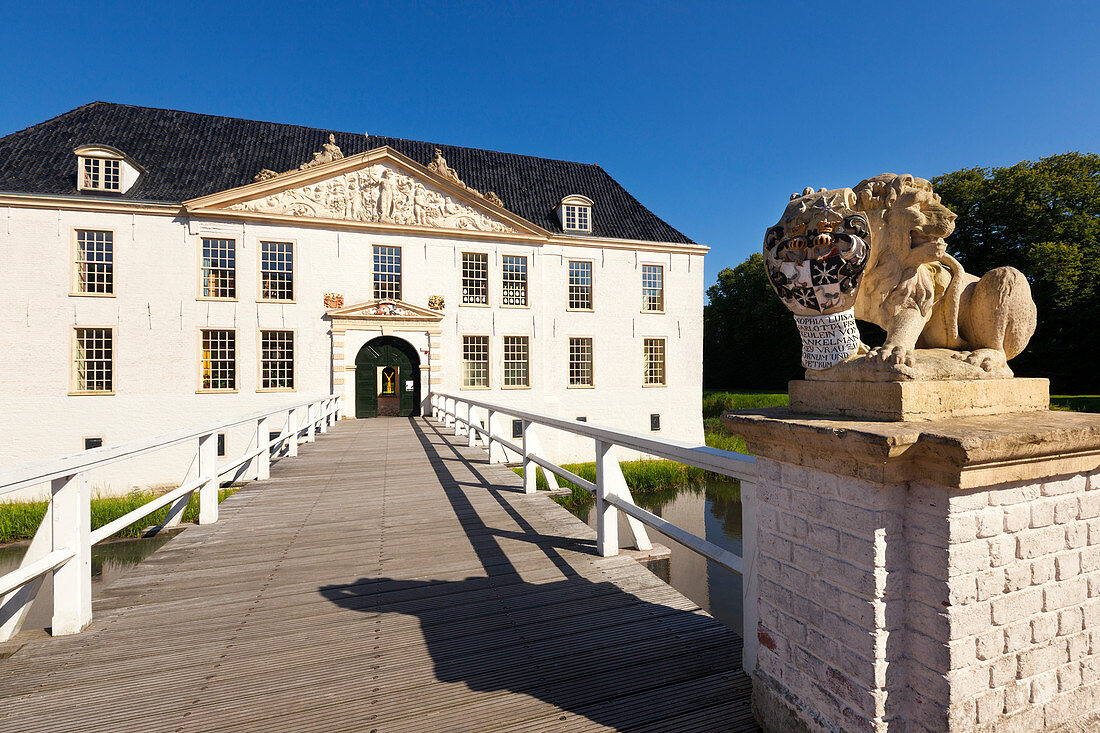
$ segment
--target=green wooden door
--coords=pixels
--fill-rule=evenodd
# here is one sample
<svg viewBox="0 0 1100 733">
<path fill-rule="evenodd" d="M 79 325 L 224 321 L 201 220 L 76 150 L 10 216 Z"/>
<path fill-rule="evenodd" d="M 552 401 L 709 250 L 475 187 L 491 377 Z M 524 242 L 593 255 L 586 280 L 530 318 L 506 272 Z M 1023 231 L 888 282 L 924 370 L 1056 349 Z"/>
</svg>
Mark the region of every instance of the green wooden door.
<svg viewBox="0 0 1100 733">
<path fill-rule="evenodd" d="M 356 358 L 356 417 L 378 417 L 378 378 L 379 368 L 393 367 L 397 372 L 397 389 L 401 416 L 419 414 L 420 372 L 418 355 L 411 345 L 400 339 L 387 336 L 375 339 L 363 346 Z"/>
</svg>

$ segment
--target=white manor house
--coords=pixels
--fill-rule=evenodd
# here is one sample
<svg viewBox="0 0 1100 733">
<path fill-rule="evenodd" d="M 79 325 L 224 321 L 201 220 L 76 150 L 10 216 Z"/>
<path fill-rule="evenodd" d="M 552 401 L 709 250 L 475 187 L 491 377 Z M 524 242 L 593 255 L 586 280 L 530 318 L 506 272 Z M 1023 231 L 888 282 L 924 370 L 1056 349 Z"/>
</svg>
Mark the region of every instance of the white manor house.
<svg viewBox="0 0 1100 733">
<path fill-rule="evenodd" d="M 376 136 L 97 102 L 0 139 L 0 289 L 5 340 L 0 367 L 0 398 L 9 435 L 0 448 L 0 465 L 8 466 L 261 410 L 333 392 L 342 394 L 342 418 L 425 414 L 431 392 L 479 391 L 482 400 L 674 439 L 701 442 L 703 259 L 706 251 L 646 209 L 598 166 Z M 177 466 L 159 453 L 154 463 L 136 459 L 92 480 L 100 492 L 181 480 L 195 451 L 180 447 Z M 542 441 L 555 460 L 592 460 L 592 444 L 550 435 Z M 219 450 L 237 456 L 254 437 L 251 426 L 220 436 Z"/>
</svg>

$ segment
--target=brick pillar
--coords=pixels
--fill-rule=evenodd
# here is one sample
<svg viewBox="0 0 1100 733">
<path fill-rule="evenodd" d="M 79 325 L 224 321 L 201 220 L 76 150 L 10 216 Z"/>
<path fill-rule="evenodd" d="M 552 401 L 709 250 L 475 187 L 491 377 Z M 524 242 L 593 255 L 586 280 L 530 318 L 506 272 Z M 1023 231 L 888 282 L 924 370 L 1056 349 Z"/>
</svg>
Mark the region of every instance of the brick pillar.
<svg viewBox="0 0 1100 733">
<path fill-rule="evenodd" d="M 754 678 L 754 707 L 761 725 L 770 731 L 1049 731 L 1100 709 L 1100 416 L 1058 412 L 1039 412 L 923 422 L 864 422 L 797 417 L 778 410 L 762 414 L 727 414 L 724 418 L 757 455 L 759 652 Z"/>
</svg>

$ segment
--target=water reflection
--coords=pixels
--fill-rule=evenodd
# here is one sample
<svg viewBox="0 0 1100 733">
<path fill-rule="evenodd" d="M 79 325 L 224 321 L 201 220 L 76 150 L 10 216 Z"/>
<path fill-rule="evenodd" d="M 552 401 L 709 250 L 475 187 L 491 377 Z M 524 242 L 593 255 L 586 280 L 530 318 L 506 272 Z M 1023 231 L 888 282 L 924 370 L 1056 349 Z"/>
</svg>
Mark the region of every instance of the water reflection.
<svg viewBox="0 0 1100 733">
<path fill-rule="evenodd" d="M 738 555 L 742 555 L 742 517 L 739 481 L 731 480 L 699 483 L 633 496 L 638 505 L 690 532 Z M 659 532 L 649 529 L 651 540 L 670 547 L 671 557 L 646 563 L 649 569 L 733 630 L 742 634 L 742 605 L 740 576 L 700 556 Z M 595 513 L 590 505 L 575 510 L 574 514 L 595 528 Z M 620 511 L 620 537 L 628 542 L 631 536 L 624 516 Z"/>
<path fill-rule="evenodd" d="M 162 533 L 150 538 L 109 540 L 92 547 L 92 594 L 95 598 L 104 586 L 119 577 L 125 569 L 143 560 L 171 539 L 172 534 Z M 47 574 L 40 590 L 29 611 L 23 626 L 24 631 L 48 628 L 51 623 L 53 596 L 53 584 L 51 575 Z M 0 575 L 16 569 L 27 549 L 27 542 L 0 546 Z"/>
</svg>

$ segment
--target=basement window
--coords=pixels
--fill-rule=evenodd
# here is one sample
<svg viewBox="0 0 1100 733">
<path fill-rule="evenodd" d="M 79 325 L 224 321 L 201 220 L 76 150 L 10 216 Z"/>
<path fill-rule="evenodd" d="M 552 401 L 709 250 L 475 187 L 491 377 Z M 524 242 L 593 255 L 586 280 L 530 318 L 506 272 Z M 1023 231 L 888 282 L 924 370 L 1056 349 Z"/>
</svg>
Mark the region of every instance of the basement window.
<svg viewBox="0 0 1100 733">
<path fill-rule="evenodd" d="M 103 443 L 103 436 L 95 436 L 93 437 L 84 437 L 83 440 L 84 450 L 89 450 L 102 447 Z"/>
</svg>

